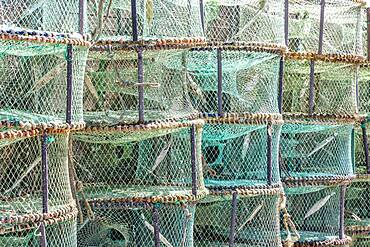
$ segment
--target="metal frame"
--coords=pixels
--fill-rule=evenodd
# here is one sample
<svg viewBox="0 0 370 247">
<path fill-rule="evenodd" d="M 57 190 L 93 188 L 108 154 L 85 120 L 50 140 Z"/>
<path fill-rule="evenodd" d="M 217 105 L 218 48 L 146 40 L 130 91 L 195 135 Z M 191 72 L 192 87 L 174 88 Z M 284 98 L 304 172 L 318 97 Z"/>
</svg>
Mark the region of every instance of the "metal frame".
<svg viewBox="0 0 370 247">
<path fill-rule="evenodd" d="M 218 116 L 224 117 L 223 116 L 223 110 L 222 91 L 222 52 L 220 48 L 218 48 L 217 51 L 217 73 L 218 71 L 217 80 L 217 94 Z"/>
<path fill-rule="evenodd" d="M 194 125 L 193 124 L 190 131 L 191 137 L 191 166 L 192 174 L 192 195 L 196 196 L 197 194 L 197 176 L 196 171 L 197 173 L 196 164 L 197 164 L 196 159 L 196 126 Z"/>
<path fill-rule="evenodd" d="M 238 194 L 235 190 L 232 195 L 232 206 L 231 219 L 230 226 L 229 243 L 229 247 L 234 247 L 235 238 L 235 234 L 237 217 L 236 213 L 237 211 L 237 198 Z"/>
<path fill-rule="evenodd" d="M 41 155 L 42 161 L 42 212 L 46 215 L 49 211 L 48 205 L 49 195 L 49 184 L 48 163 L 48 135 L 44 130 L 42 137 L 42 157 Z M 42 222 L 40 226 L 40 231 L 41 235 L 40 240 L 40 244 L 42 247 L 46 247 L 47 245 L 45 226 L 44 222 Z"/>
<path fill-rule="evenodd" d="M 69 124 L 73 123 L 72 122 L 72 104 L 73 84 L 73 47 L 70 43 L 68 46 L 67 44 L 67 97 L 66 116 L 66 122 Z"/>
</svg>

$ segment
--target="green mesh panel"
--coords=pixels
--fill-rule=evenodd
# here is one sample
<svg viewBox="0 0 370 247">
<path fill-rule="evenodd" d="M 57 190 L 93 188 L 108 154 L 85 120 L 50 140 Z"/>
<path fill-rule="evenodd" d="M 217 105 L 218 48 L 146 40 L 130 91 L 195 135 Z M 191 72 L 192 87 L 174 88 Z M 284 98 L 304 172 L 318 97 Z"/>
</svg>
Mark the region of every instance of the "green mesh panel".
<svg viewBox="0 0 370 247">
<path fill-rule="evenodd" d="M 370 179 L 364 180 L 366 179 L 357 179 L 349 186 L 346 195 L 346 206 L 345 208 L 346 212 L 345 217 L 346 215 L 346 220 L 345 224 L 348 226 L 352 225 L 361 226 L 370 226 L 370 207 L 369 203 L 370 193 Z"/>
<path fill-rule="evenodd" d="M 370 115 L 370 66 L 363 66 L 365 67 L 360 67 L 359 72 L 359 78 L 358 82 L 359 92 L 359 111 L 361 114 L 365 114 Z"/>
<path fill-rule="evenodd" d="M 289 188 L 285 188 L 285 192 L 287 197 L 287 209 L 300 235 L 299 242 L 312 241 L 319 241 L 331 239 L 338 239 L 339 229 L 339 206 L 340 188 L 335 186 L 334 187 L 316 186 L 301 186 L 303 187 Z M 283 231 L 283 238 L 285 238 L 286 233 Z"/>
<path fill-rule="evenodd" d="M 315 82 L 314 91 L 314 106 L 313 113 L 320 114 L 346 114 L 353 115 L 357 113 L 356 92 L 356 66 L 350 64 L 316 61 L 314 78 Z M 310 69 L 310 61 L 306 60 L 296 60 L 288 59 L 285 64 L 284 85 L 283 111 L 287 113 L 309 113 Z"/>
<path fill-rule="evenodd" d="M 64 221 L 54 223 L 45 227 L 46 237 L 48 246 L 56 246 L 75 247 L 77 244 L 76 223 L 76 219 Z M 33 227 L 33 228 L 23 231 L 16 232 L 3 235 L 0 235 L 0 245 L 10 247 L 37 247 L 41 246 L 40 244 L 41 234 L 38 227 Z"/>
<path fill-rule="evenodd" d="M 0 120 L 27 121 L 38 123 L 43 122 L 60 122 L 65 123 L 66 119 L 67 83 L 67 65 L 66 54 L 67 46 L 58 44 L 35 43 L 20 41 L 3 41 L 0 41 L 0 103 L 1 107 L 0 112 Z M 82 47 L 73 47 L 73 63 L 72 61 L 73 70 L 72 121 L 78 122 L 83 120 L 82 98 L 83 86 L 83 81 L 86 59 L 87 49 Z"/>
<path fill-rule="evenodd" d="M 192 177 L 190 128 L 178 128 L 176 129 L 163 129 L 128 133 L 120 132 L 80 133 L 74 134 L 74 161 L 76 168 L 78 177 L 84 184 L 86 197 L 93 199 L 98 198 L 119 198 L 146 197 L 174 195 L 191 195 Z M 203 189 L 202 174 L 197 166 L 197 181 L 198 189 Z M 197 145 L 201 145 L 199 139 Z M 197 161 L 197 165 L 201 163 Z"/>
<path fill-rule="evenodd" d="M 352 246 L 355 247 L 366 247 L 370 246 L 370 240 L 369 236 L 365 235 L 363 236 L 352 236 L 353 241 Z"/>
<path fill-rule="evenodd" d="M 276 247 L 281 246 L 279 223 L 279 212 L 278 214 L 279 199 L 279 195 L 269 195 L 243 196 L 239 195 L 237 200 L 236 217 L 235 238 L 234 247 L 244 247 L 261 246 Z M 230 197 L 224 196 L 216 196 L 218 197 L 209 196 L 203 202 L 198 204 L 196 209 L 194 230 L 195 246 L 205 247 L 208 246 L 216 246 L 223 247 L 229 246 L 229 240 L 231 220 L 232 210 L 232 201 Z"/>
<path fill-rule="evenodd" d="M 278 113 L 277 99 L 279 63 L 280 57 L 274 54 L 266 53 L 249 52 L 241 50 L 232 51 L 230 50 L 222 50 L 222 106 L 224 112 L 245 113 L 243 112 L 256 113 Z M 210 51 L 194 50 L 189 55 L 187 63 L 188 77 L 188 81 L 190 89 L 190 94 L 193 104 L 200 112 L 213 114 L 217 113 L 218 106 L 217 89 L 218 72 L 217 67 L 217 50 Z"/>
<path fill-rule="evenodd" d="M 202 158 L 205 180 L 205 185 L 209 188 L 217 187 L 228 188 L 248 186 L 266 185 L 268 181 L 267 176 L 267 125 L 239 125 L 227 124 L 223 125 L 211 124 L 207 124 L 204 128 L 202 142 Z M 273 126 L 272 137 L 272 182 L 276 183 L 280 182 L 278 163 L 278 149 L 281 126 Z"/>
<path fill-rule="evenodd" d="M 277 43 L 284 44 L 284 1 L 280 0 L 210 0 L 205 0 L 205 10 L 206 36 L 208 40 L 222 42 L 239 41 L 252 42 Z"/>
<path fill-rule="evenodd" d="M 87 123 L 95 124 L 136 123 L 139 119 L 139 100 L 138 85 L 137 52 L 129 51 L 112 52 L 106 51 L 104 52 L 91 52 L 89 60 L 87 64 L 87 71 L 85 79 L 85 93 L 84 106 L 85 114 L 84 118 Z M 144 85 L 144 117 L 145 121 L 163 120 L 175 118 L 184 118 L 196 113 L 190 102 L 190 98 L 187 94 L 186 79 L 186 72 L 184 68 L 183 57 L 186 56 L 186 52 L 182 50 L 170 50 L 166 51 L 146 51 L 143 53 Z"/>
<path fill-rule="evenodd" d="M 325 0 L 323 40 L 323 53 L 336 54 L 350 54 L 363 55 L 362 42 L 362 27 L 363 7 L 354 1 L 342 0 Z M 319 44 L 320 18 L 321 0 L 304 0 L 302 1 L 289 1 L 289 49 L 293 51 L 304 51 L 317 53 Z"/>
<path fill-rule="evenodd" d="M 363 138 L 363 130 L 359 127 L 355 129 L 354 137 L 355 137 L 354 141 L 355 147 L 355 173 L 358 174 L 366 174 L 367 172 L 365 157 L 365 152 Z M 363 124 L 366 128 L 367 135 L 368 141 L 369 143 L 370 137 L 370 122 Z"/>
<path fill-rule="evenodd" d="M 324 176 L 328 177 L 338 175 L 348 175 L 353 174 L 351 143 L 351 135 L 353 126 L 349 125 L 325 125 L 303 124 L 284 124 L 282 130 L 280 152 L 281 177 L 311 177 Z"/>
<path fill-rule="evenodd" d="M 185 38 L 203 37 L 200 16 L 200 6 L 198 0 L 191 0 L 187 1 L 179 0 L 136 0 L 137 9 L 138 31 L 139 39 Z M 93 37 L 105 39 L 115 39 L 132 40 L 131 0 L 112 0 L 109 8 L 109 1 L 105 0 L 103 6 L 99 8 L 100 0 L 87 0 L 88 24 L 89 33 L 92 33 Z M 100 16 L 103 16 L 102 22 L 100 22 Z"/>
<path fill-rule="evenodd" d="M 85 247 L 122 246 L 154 246 L 154 235 L 153 206 L 157 207 L 159 218 L 158 224 L 159 230 L 159 236 L 160 246 L 181 246 L 188 247 L 193 246 L 193 229 L 195 206 L 188 204 L 182 205 L 160 204 L 150 205 L 152 204 L 141 205 L 110 206 L 94 209 L 95 218 L 84 222 L 83 224 L 78 226 L 78 246 Z"/>
<path fill-rule="evenodd" d="M 79 0 L 7 0 L 5 1 L 1 1 L 0 6 L 1 15 L 0 20 L 0 25 L 4 28 L 21 28 L 44 31 L 63 32 L 69 33 L 74 32 L 78 32 L 79 14 Z"/>
</svg>

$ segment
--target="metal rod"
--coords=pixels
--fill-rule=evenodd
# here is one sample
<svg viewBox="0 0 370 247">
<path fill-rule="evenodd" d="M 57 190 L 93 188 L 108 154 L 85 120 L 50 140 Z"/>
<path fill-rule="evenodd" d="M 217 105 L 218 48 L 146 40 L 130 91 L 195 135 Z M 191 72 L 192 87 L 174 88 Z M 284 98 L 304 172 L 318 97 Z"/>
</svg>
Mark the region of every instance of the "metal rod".
<svg viewBox="0 0 370 247">
<path fill-rule="evenodd" d="M 355 113 L 359 113 L 358 112 L 360 106 L 359 93 L 359 66 L 360 68 L 359 64 L 356 64 L 355 79 L 356 100 L 356 106 Z"/>
<path fill-rule="evenodd" d="M 309 114 L 311 115 L 313 114 L 314 106 L 315 88 L 315 78 L 314 74 L 315 66 L 315 61 L 311 60 L 310 63 L 310 72 L 309 89 Z"/>
<path fill-rule="evenodd" d="M 340 212 L 339 217 L 340 215 L 339 222 L 339 239 L 343 239 L 345 238 L 344 223 L 344 215 L 345 205 L 345 201 L 346 185 L 342 185 L 341 187 L 340 185 Z"/>
<path fill-rule="evenodd" d="M 278 101 L 278 109 L 280 114 L 282 113 L 283 109 L 283 93 L 284 75 L 284 66 L 285 60 L 284 62 L 284 57 L 281 57 L 280 61 L 279 74 L 279 84 Z"/>
<path fill-rule="evenodd" d="M 48 205 L 49 190 L 48 185 L 49 181 L 48 170 L 48 136 L 46 132 L 44 132 L 42 136 L 42 145 L 41 149 L 42 153 L 41 157 L 42 159 L 42 211 L 44 214 L 49 212 Z M 45 226 L 43 222 L 40 225 L 40 231 L 41 235 L 40 239 L 40 243 L 42 247 L 46 247 L 47 245 Z"/>
<path fill-rule="evenodd" d="M 369 150 L 368 139 L 367 134 L 366 121 L 361 124 L 361 126 L 363 139 L 363 143 L 365 158 L 365 162 L 367 170 L 367 174 L 370 174 L 370 167 L 369 154 Z"/>
<path fill-rule="evenodd" d="M 320 17 L 320 24 L 319 37 L 319 41 L 318 54 L 322 54 L 323 39 L 324 29 L 325 11 L 325 0 L 321 0 L 320 6 L 321 4 Z"/>
<path fill-rule="evenodd" d="M 196 126 L 194 125 L 192 125 L 191 130 L 191 156 L 192 174 L 192 193 L 195 197 L 197 194 L 197 184 L 196 167 L 196 137 L 195 139 L 196 131 Z"/>
<path fill-rule="evenodd" d="M 352 168 L 352 172 L 355 173 L 355 155 L 356 157 L 355 152 L 355 130 L 353 126 L 351 133 L 351 156 Z"/>
<path fill-rule="evenodd" d="M 143 57 L 143 53 L 142 48 L 139 48 L 137 52 L 138 52 L 138 59 L 137 63 L 138 75 L 138 79 L 139 87 L 138 85 L 139 103 L 139 123 L 143 123 L 144 121 L 144 88 L 143 84 L 144 80 Z"/>
<path fill-rule="evenodd" d="M 370 60 L 370 8 L 367 8 L 367 59 Z"/>
<path fill-rule="evenodd" d="M 160 247 L 160 237 L 159 220 L 159 215 L 158 208 L 155 204 L 153 207 L 153 221 L 154 233 L 155 247 Z"/>
<path fill-rule="evenodd" d="M 79 32 L 82 36 L 84 33 L 84 24 L 85 8 L 85 0 L 79 0 Z"/>
<path fill-rule="evenodd" d="M 137 11 L 137 7 L 136 0 L 131 0 L 131 10 L 132 28 L 132 37 L 133 41 L 138 41 L 138 28 Z"/>
<path fill-rule="evenodd" d="M 272 184 L 272 134 L 273 128 L 272 130 L 272 125 L 273 124 L 269 123 L 267 125 L 267 184 L 270 185 Z"/>
<path fill-rule="evenodd" d="M 218 75 L 217 79 L 218 85 L 217 91 L 218 109 L 218 115 L 222 117 L 223 116 L 223 112 L 222 91 L 222 56 L 221 49 L 217 49 L 217 67 Z"/>
<path fill-rule="evenodd" d="M 203 33 L 205 36 L 204 31 L 205 33 L 205 27 L 204 12 L 204 2 L 203 0 L 199 0 L 200 6 L 200 12 L 201 24 Z"/>
<path fill-rule="evenodd" d="M 71 124 L 72 120 L 72 104 L 73 84 L 73 48 L 71 44 L 67 45 L 67 97 L 66 116 L 66 122 L 69 124 Z"/>
<path fill-rule="evenodd" d="M 230 228 L 229 243 L 229 247 L 233 247 L 234 246 L 235 238 L 235 232 L 237 216 L 236 214 L 237 210 L 237 193 L 235 190 L 232 195 L 232 206 L 231 219 Z"/>
<path fill-rule="evenodd" d="M 285 0 L 284 7 L 285 5 L 284 16 L 284 31 L 285 45 L 288 46 L 289 44 L 289 24 L 288 20 L 289 16 L 289 0 Z"/>
</svg>

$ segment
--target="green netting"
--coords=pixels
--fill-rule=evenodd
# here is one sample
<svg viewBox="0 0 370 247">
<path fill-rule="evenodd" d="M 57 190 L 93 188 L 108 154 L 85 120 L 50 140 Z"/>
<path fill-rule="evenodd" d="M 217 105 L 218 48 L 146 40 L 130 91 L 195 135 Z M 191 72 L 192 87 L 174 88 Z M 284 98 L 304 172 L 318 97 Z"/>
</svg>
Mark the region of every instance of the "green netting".
<svg viewBox="0 0 370 247">
<path fill-rule="evenodd" d="M 190 0 L 186 1 L 180 0 L 136 0 L 137 11 L 138 33 L 139 39 L 156 39 L 179 38 L 192 38 L 203 37 L 200 13 L 200 5 L 198 0 Z M 132 25 L 131 0 L 87 0 L 88 26 L 88 32 L 92 34 L 94 38 L 132 40 Z"/>
<path fill-rule="evenodd" d="M 69 220 L 56 222 L 52 224 L 45 227 L 46 237 L 48 246 L 54 246 L 73 247 L 77 246 L 76 221 L 74 218 Z M 39 227 L 32 227 L 26 230 L 0 235 L 0 245 L 8 247 L 37 247 L 41 246 L 41 235 Z"/>
<path fill-rule="evenodd" d="M 345 222 L 346 226 L 353 226 L 351 225 L 360 226 L 370 226 L 370 206 L 369 202 L 370 196 L 370 179 L 357 179 L 348 187 L 346 195 L 346 203 L 345 212 L 346 220 Z"/>
<path fill-rule="evenodd" d="M 363 55 L 362 31 L 363 13 L 363 7 L 355 1 L 347 0 L 325 0 L 324 8 L 323 43 L 322 52 L 330 54 L 350 54 Z M 320 18 L 321 6 L 322 0 L 303 0 L 301 1 L 289 1 L 289 49 L 292 51 L 301 51 L 317 53 L 319 48 Z"/>
<path fill-rule="evenodd" d="M 85 82 L 86 87 L 84 101 L 85 119 L 86 123 L 97 124 L 134 123 L 139 122 L 139 94 L 138 85 L 143 85 L 144 103 L 144 120 L 147 121 L 185 118 L 197 113 L 191 104 L 186 83 L 186 72 L 183 59 L 188 53 L 184 50 L 143 51 L 143 82 L 138 82 L 138 70 L 137 57 L 138 55 L 136 51 L 111 51 L 106 50 L 101 52 L 91 52 L 87 67 Z"/>
<path fill-rule="evenodd" d="M 21 28 L 44 31 L 63 32 L 71 33 L 72 32 L 78 32 L 79 16 L 79 0 L 7 0 L 5 1 L 1 1 L 0 6 L 0 26 L 3 28 Z"/>
<path fill-rule="evenodd" d="M 260 195 L 257 194 L 253 196 L 248 196 L 238 195 L 236 210 L 236 221 L 234 235 L 234 247 L 250 247 L 255 246 L 276 247 L 281 246 L 281 242 L 279 224 L 279 195 Z M 194 230 L 195 246 L 203 247 L 214 246 L 229 246 L 233 204 L 230 196 L 210 196 L 205 198 L 202 202 L 198 204 L 196 209 Z"/>
<path fill-rule="evenodd" d="M 284 188 L 287 198 L 286 207 L 300 235 L 298 242 L 307 242 L 311 241 L 316 242 L 331 239 L 339 239 L 339 215 L 340 211 L 339 207 L 340 187 L 336 186 L 331 187 L 321 186 L 301 186 L 303 187 L 289 188 Z M 283 238 L 285 238 L 286 232 L 282 232 Z"/>
<path fill-rule="evenodd" d="M 345 63 L 335 63 L 316 61 L 315 64 L 313 104 L 313 113 L 318 114 L 344 114 L 353 115 L 358 112 L 356 97 L 356 65 Z M 286 113 L 309 113 L 310 76 L 310 60 L 298 60 L 288 59 L 285 64 L 284 86 L 283 103 L 283 111 Z"/>
<path fill-rule="evenodd" d="M 205 0 L 205 18 L 206 36 L 209 41 L 227 42 L 234 41 L 274 43 L 284 44 L 284 0 L 238 0 Z"/>
<path fill-rule="evenodd" d="M 352 236 L 353 242 L 352 246 L 355 247 L 366 247 L 370 246 L 370 239 L 368 235 L 363 235 L 365 236 Z"/>
<path fill-rule="evenodd" d="M 267 125 L 262 125 L 210 124 L 206 124 L 204 128 L 202 139 L 202 160 L 203 164 L 205 185 L 209 188 L 232 188 L 248 186 L 258 186 L 268 184 L 268 140 L 268 130 Z M 272 150 L 271 154 L 272 162 L 272 168 L 271 183 L 280 183 L 278 160 L 278 150 L 281 125 L 272 126 Z"/>
<path fill-rule="evenodd" d="M 359 76 L 358 84 L 359 90 L 359 110 L 360 114 L 363 114 L 370 115 L 370 64 L 366 66 L 360 67 L 359 72 Z"/>
<path fill-rule="evenodd" d="M 67 60 L 66 55 L 67 49 L 67 45 L 42 43 L 34 43 L 23 41 L 12 41 L 1 40 L 0 46 L 0 120 L 23 121 L 27 121 L 36 123 L 45 122 L 66 122 L 67 96 Z M 72 110 L 72 122 L 83 122 L 83 113 L 82 104 L 83 81 L 87 52 L 87 48 L 75 46 L 73 49 L 72 74 L 73 78 Z"/>
<path fill-rule="evenodd" d="M 358 126 L 355 130 L 354 136 L 355 152 L 355 173 L 358 174 L 366 174 L 367 172 L 366 162 L 365 155 L 363 130 L 359 127 Z M 364 123 L 366 124 L 362 125 L 366 127 L 367 137 L 367 139 L 369 145 L 370 135 L 370 122 L 368 123 Z"/>
<path fill-rule="evenodd" d="M 261 52 L 251 52 L 243 50 L 230 50 L 226 49 L 221 51 L 222 61 L 222 111 L 227 112 L 242 113 L 246 112 L 253 113 L 278 113 L 277 92 L 280 55 Z M 202 50 L 195 50 L 190 53 L 187 60 L 188 82 L 190 89 L 190 94 L 194 107 L 203 113 L 214 114 L 218 112 L 218 74 L 217 49 L 208 51 Z"/>
<path fill-rule="evenodd" d="M 279 156 L 280 156 L 281 176 L 284 177 L 329 177 L 339 175 L 352 175 L 353 171 L 351 141 L 351 137 L 353 125 L 326 125 L 304 124 L 293 124 L 285 123 L 282 128 Z"/>
<path fill-rule="evenodd" d="M 158 237 L 159 246 L 173 247 L 178 246 L 189 247 L 193 246 L 193 225 L 194 221 L 195 205 L 186 204 L 142 204 L 112 205 L 93 208 L 95 219 L 86 220 L 83 224 L 78 226 L 78 246 L 84 247 L 123 246 L 155 246 L 155 228 L 158 227 L 159 233 Z M 156 208 L 158 215 L 158 222 L 156 223 L 153 209 Z"/>
<path fill-rule="evenodd" d="M 183 128 L 148 130 L 129 132 L 115 132 L 77 133 L 73 134 L 74 162 L 79 180 L 84 183 L 84 193 L 88 199 L 131 198 L 142 198 L 160 196 L 175 196 L 192 195 L 192 185 L 194 181 L 199 193 L 204 190 L 204 186 L 200 164 L 200 152 L 197 150 L 196 165 L 196 181 L 192 180 L 191 147 L 191 135 L 189 126 Z M 196 148 L 200 151 L 201 128 L 197 127 Z"/>
</svg>

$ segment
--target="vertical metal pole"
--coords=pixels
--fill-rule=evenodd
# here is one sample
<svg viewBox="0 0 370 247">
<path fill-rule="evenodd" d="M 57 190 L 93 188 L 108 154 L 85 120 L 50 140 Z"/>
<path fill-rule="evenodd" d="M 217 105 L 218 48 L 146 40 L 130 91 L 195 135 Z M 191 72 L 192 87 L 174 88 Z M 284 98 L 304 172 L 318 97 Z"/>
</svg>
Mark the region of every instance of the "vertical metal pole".
<svg viewBox="0 0 370 247">
<path fill-rule="evenodd" d="M 230 228 L 229 243 L 229 247 L 234 247 L 235 237 L 235 232 L 237 216 L 236 214 L 237 208 L 237 193 L 235 190 L 232 195 L 232 206 L 231 219 Z"/>
<path fill-rule="evenodd" d="M 369 153 L 369 149 L 367 133 L 366 124 L 366 119 L 361 125 L 363 140 L 364 151 L 365 157 L 365 162 L 367 170 L 367 174 L 370 174 L 370 168 Z"/>
<path fill-rule="evenodd" d="M 288 20 L 289 16 L 289 0 L 285 0 L 284 7 L 285 7 L 284 14 L 285 12 L 284 19 L 284 31 L 285 45 L 288 46 L 289 44 L 289 24 Z"/>
<path fill-rule="evenodd" d="M 85 8 L 85 0 L 79 0 L 79 32 L 82 36 L 84 33 L 84 24 Z"/>
<path fill-rule="evenodd" d="M 315 88 L 315 79 L 314 75 L 315 65 L 315 61 L 311 60 L 310 63 L 310 72 L 309 89 L 309 115 L 311 115 L 313 114 L 314 106 Z"/>
<path fill-rule="evenodd" d="M 73 48 L 71 44 L 67 45 L 67 97 L 66 116 L 66 122 L 69 124 L 71 124 L 72 120 L 72 101 L 73 81 Z"/>
<path fill-rule="evenodd" d="M 131 10 L 132 28 L 132 37 L 133 41 L 138 41 L 138 29 L 137 12 L 137 5 L 136 0 L 131 0 Z"/>
<path fill-rule="evenodd" d="M 355 74 L 355 79 L 356 101 L 355 113 L 359 113 L 358 112 L 360 108 L 359 91 L 359 66 L 360 68 L 359 64 L 354 65 L 356 66 L 355 71 L 356 69 Z"/>
<path fill-rule="evenodd" d="M 195 125 L 192 125 L 191 130 L 191 156 L 192 174 L 192 193 L 195 197 L 197 194 L 197 188 L 196 163 L 196 139 L 195 137 L 196 133 L 195 134 L 196 127 Z"/>
<path fill-rule="evenodd" d="M 370 62 L 370 8 L 367 8 L 367 58 Z"/>
<path fill-rule="evenodd" d="M 205 23 L 204 16 L 205 18 L 204 13 L 204 2 L 203 0 L 199 0 L 200 8 L 200 13 L 201 23 L 203 34 L 205 35 Z"/>
<path fill-rule="evenodd" d="M 42 145 L 41 149 L 42 153 L 42 201 L 42 208 L 43 206 L 42 212 L 45 213 L 43 214 L 48 213 L 48 199 L 49 193 L 48 182 L 48 149 L 48 136 L 45 130 L 42 136 Z M 40 226 L 40 234 L 41 232 L 40 244 L 42 247 L 46 247 L 47 245 L 45 226 L 43 222 L 42 222 Z"/>
<path fill-rule="evenodd" d="M 137 68 L 138 70 L 138 79 L 139 87 L 138 85 L 139 103 L 139 123 L 143 123 L 144 121 L 144 87 L 143 85 L 144 81 L 143 56 L 143 52 L 142 48 L 138 48 L 137 52 L 138 54 Z"/>
<path fill-rule="evenodd" d="M 159 220 L 159 215 L 158 208 L 155 204 L 153 207 L 153 221 L 154 233 L 155 247 L 160 247 L 160 237 Z"/>
<path fill-rule="evenodd" d="M 319 41 L 318 54 L 322 54 L 323 38 L 324 28 L 325 12 L 325 0 L 321 0 L 320 6 L 321 4 L 320 17 L 320 26 L 319 37 Z"/>
<path fill-rule="evenodd" d="M 355 130 L 353 126 L 351 133 L 351 156 L 352 168 L 352 172 L 355 173 L 355 162 L 356 164 L 355 155 L 356 157 L 355 152 Z"/>
<path fill-rule="evenodd" d="M 344 217 L 345 203 L 345 199 L 346 185 L 342 185 L 341 187 L 340 185 L 340 208 L 339 217 L 340 215 L 339 222 L 339 239 L 343 239 L 345 238 L 344 223 Z"/>
<path fill-rule="evenodd" d="M 273 124 L 269 123 L 267 125 L 267 184 L 270 185 L 272 184 L 272 125 Z"/>
<path fill-rule="evenodd" d="M 218 48 L 217 51 L 217 66 L 218 78 L 217 76 L 218 82 L 217 94 L 218 106 L 218 115 L 222 117 L 223 117 L 223 111 L 222 92 L 222 53 L 220 48 Z"/>
<path fill-rule="evenodd" d="M 283 110 L 282 111 L 283 103 L 283 93 L 284 75 L 284 65 L 285 61 L 283 55 L 280 60 L 279 71 L 279 86 L 278 97 L 278 109 L 280 114 L 281 114 Z"/>
</svg>

